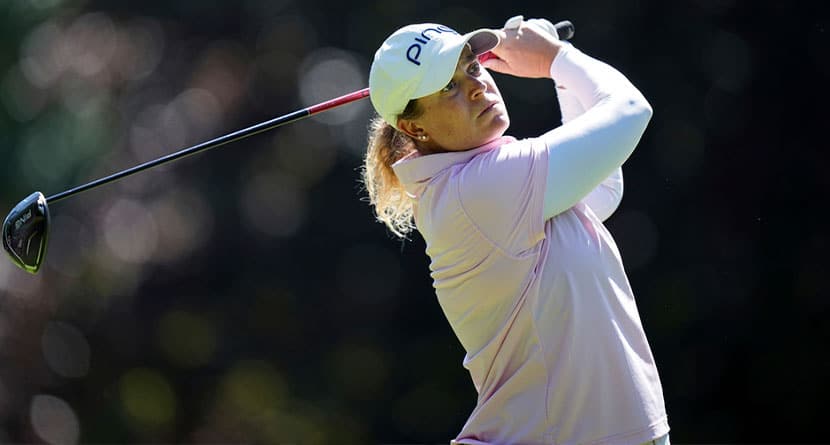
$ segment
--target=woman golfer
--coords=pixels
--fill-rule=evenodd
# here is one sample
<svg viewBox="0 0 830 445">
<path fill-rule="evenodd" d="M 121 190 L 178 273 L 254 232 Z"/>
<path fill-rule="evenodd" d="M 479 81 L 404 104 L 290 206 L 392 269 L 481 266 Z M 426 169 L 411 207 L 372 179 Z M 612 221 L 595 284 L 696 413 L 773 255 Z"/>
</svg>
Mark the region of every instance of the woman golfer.
<svg viewBox="0 0 830 445">
<path fill-rule="evenodd" d="M 614 212 L 622 197 L 621 166 L 634 149 L 653 113 L 647 100 L 620 72 L 558 39 L 554 26 L 547 20 L 512 21 L 502 30 L 480 30 L 462 36 L 442 24 L 414 24 L 393 32 L 376 53 L 370 72 L 370 97 L 379 117 L 372 122 L 363 177 L 378 218 L 400 237 L 416 228 L 425 241 L 434 286 L 441 307 L 466 352 L 464 361 L 479 395 L 476 406 L 453 444 L 667 444 L 669 430 L 659 376 L 615 242 L 602 222 Z M 504 134 L 511 122 L 499 91 L 487 69 L 520 77 L 554 79 L 564 123 L 538 137 L 519 140 Z M 477 56 L 488 51 L 497 56 L 480 63 Z"/>
</svg>

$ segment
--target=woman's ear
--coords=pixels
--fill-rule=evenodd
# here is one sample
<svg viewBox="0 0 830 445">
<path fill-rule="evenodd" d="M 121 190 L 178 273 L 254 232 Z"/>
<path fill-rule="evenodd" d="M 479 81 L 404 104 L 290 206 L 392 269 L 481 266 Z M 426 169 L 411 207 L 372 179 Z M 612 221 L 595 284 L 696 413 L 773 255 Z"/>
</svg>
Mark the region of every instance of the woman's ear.
<svg viewBox="0 0 830 445">
<path fill-rule="evenodd" d="M 425 130 L 414 120 L 402 118 L 398 120 L 398 129 L 412 138 L 418 140 L 422 138 L 425 134 Z"/>
</svg>

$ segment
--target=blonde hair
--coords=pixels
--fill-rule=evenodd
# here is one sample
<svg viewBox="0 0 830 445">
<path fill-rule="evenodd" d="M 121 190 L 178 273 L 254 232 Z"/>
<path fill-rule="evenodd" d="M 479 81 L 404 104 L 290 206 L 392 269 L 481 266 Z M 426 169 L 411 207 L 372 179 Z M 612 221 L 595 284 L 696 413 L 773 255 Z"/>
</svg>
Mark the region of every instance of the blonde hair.
<svg viewBox="0 0 830 445">
<path fill-rule="evenodd" d="M 417 150 L 415 142 L 410 136 L 392 126 L 380 117 L 375 117 L 370 123 L 369 128 L 368 145 L 361 174 L 363 183 L 369 195 L 369 202 L 374 208 L 377 220 L 385 224 L 398 237 L 405 238 L 415 227 L 413 218 L 414 200 L 406 191 L 392 168 L 393 164 L 407 155 Z M 410 119 L 420 116 L 421 111 L 413 99 L 407 106 L 399 118 Z"/>
</svg>

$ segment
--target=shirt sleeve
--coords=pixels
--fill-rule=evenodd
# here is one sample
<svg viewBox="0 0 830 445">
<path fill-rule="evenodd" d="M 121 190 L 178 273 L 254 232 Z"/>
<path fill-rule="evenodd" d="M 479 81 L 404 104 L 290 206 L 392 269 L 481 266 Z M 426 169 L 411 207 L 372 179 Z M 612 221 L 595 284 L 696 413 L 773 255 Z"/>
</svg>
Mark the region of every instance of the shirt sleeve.
<svg viewBox="0 0 830 445">
<path fill-rule="evenodd" d="M 622 200 L 623 192 L 623 181 L 622 168 L 618 167 L 603 181 L 583 198 L 582 202 L 589 206 L 594 213 L 603 222 L 614 213 Z M 561 113 L 563 126 L 586 112 L 585 108 L 571 90 L 561 85 L 557 85 L 556 91 Z M 559 206 L 553 197 L 554 189 L 551 185 L 556 185 L 556 180 L 549 175 L 546 182 L 545 201 L 546 205 Z M 545 208 L 545 215 L 553 213 L 553 209 Z M 557 169 L 549 167 L 548 172 L 558 173 Z M 549 160 L 560 161 L 555 157 L 549 157 Z"/>
<path fill-rule="evenodd" d="M 639 91 L 620 72 L 608 65 L 583 53 L 568 43 L 563 41 L 563 46 L 551 66 L 551 75 L 557 85 L 557 92 L 563 117 L 563 125 L 540 136 L 548 152 L 543 214 L 548 219 L 568 209 L 581 200 L 585 201 L 600 218 L 605 219 L 617 208 L 622 195 L 622 175 L 614 175 L 637 145 L 652 115 L 652 108 Z"/>
<path fill-rule="evenodd" d="M 601 221 L 604 221 L 612 215 L 618 207 L 622 199 L 623 193 L 623 180 L 621 167 L 618 167 L 614 172 L 584 197 L 581 201 L 587 205 Z"/>
<path fill-rule="evenodd" d="M 465 165 L 459 173 L 459 201 L 462 209 L 477 230 L 495 246 L 510 255 L 522 255 L 544 238 L 544 228 L 543 207 L 547 166 L 547 148 L 537 139 L 526 139 L 504 145 L 499 148 L 478 155 Z"/>
</svg>

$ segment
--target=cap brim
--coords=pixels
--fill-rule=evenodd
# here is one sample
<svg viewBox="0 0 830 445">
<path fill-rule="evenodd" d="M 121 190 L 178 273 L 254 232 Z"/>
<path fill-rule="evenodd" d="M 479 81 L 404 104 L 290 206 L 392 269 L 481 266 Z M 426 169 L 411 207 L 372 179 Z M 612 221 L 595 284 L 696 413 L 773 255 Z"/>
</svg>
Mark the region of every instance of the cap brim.
<svg viewBox="0 0 830 445">
<path fill-rule="evenodd" d="M 465 41 L 470 44 L 471 51 L 477 56 L 493 49 L 499 44 L 500 40 L 499 36 L 494 32 L 488 29 L 480 29 L 464 35 Z"/>
</svg>

